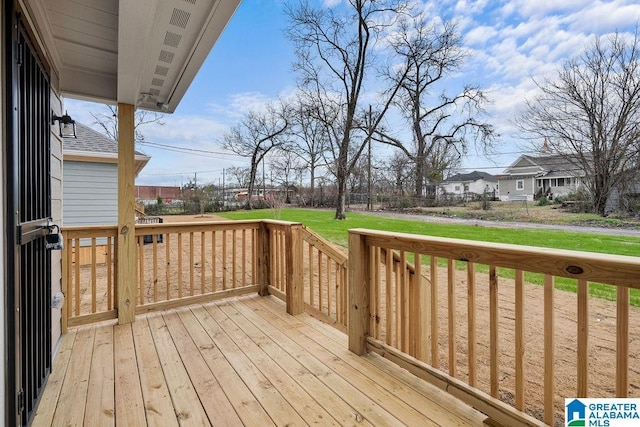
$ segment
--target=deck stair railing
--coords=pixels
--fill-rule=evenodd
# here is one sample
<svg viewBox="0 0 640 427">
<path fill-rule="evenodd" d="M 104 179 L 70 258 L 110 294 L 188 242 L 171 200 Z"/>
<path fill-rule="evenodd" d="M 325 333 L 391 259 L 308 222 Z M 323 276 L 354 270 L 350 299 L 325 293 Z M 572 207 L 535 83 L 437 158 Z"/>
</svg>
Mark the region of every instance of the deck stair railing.
<svg viewBox="0 0 640 427">
<path fill-rule="evenodd" d="M 354 353 L 377 352 L 459 397 L 505 425 L 530 424 L 533 420 L 526 412 L 552 425 L 561 421 L 564 410 L 564 397 L 628 397 L 640 382 L 640 372 L 629 364 L 630 342 L 638 352 L 638 313 L 633 312 L 636 323 L 630 324 L 630 289 L 637 297 L 640 286 L 640 258 L 450 239 L 358 229 L 349 233 L 349 346 Z M 615 289 L 615 303 L 589 298 L 590 285 L 598 289 L 603 283 Z M 388 268 L 392 252 L 414 267 L 415 275 L 407 274 L 405 269 Z M 589 335 L 595 329 L 606 331 L 602 343 Z M 576 288 L 576 294 L 558 291 L 555 284 Z M 590 303 L 598 306 L 598 313 L 590 313 Z"/>
</svg>

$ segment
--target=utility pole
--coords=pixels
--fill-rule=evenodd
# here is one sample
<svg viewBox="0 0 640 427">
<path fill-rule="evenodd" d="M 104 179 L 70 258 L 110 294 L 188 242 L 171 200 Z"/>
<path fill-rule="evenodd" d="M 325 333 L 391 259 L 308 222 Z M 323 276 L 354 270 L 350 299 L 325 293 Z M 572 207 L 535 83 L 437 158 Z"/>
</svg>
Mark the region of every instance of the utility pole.
<svg viewBox="0 0 640 427">
<path fill-rule="evenodd" d="M 227 207 L 226 206 L 226 202 L 225 183 L 225 170 L 223 167 L 222 182 L 222 194 L 223 206 Z"/>
</svg>

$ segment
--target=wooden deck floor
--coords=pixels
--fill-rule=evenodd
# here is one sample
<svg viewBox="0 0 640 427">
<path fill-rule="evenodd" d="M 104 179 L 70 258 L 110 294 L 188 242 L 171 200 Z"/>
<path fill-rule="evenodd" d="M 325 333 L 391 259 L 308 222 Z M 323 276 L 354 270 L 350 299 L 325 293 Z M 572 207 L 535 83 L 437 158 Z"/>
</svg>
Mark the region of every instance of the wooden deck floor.
<svg viewBox="0 0 640 427">
<path fill-rule="evenodd" d="M 138 317 L 133 325 L 101 325 L 74 330 L 64 336 L 49 380 L 34 419 L 33 426 L 63 425 L 67 426 L 220 425 L 226 426 L 241 425 L 257 426 L 278 425 L 441 425 L 446 426 L 481 425 L 486 416 L 376 355 L 360 357 L 348 352 L 346 335 L 305 314 L 295 317 L 287 315 L 283 304 L 273 297 L 250 296 Z"/>
</svg>

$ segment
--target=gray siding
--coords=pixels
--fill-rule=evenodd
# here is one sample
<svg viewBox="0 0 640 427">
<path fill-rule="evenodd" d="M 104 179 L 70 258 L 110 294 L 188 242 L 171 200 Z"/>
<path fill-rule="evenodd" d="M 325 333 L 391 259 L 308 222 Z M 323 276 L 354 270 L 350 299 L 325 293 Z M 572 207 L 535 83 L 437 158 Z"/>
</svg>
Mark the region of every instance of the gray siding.
<svg viewBox="0 0 640 427">
<path fill-rule="evenodd" d="M 117 225 L 117 164 L 106 163 L 65 161 L 63 169 L 63 217 L 65 226 L 90 225 Z"/>
<path fill-rule="evenodd" d="M 499 189 L 500 199 L 505 201 L 513 200 L 514 196 L 516 198 L 526 196 L 528 200 L 533 200 L 534 192 L 535 194 L 534 187 L 535 178 L 529 177 L 525 177 L 521 178 L 507 178 L 499 180 Z M 521 191 L 517 189 L 517 183 L 520 179 L 524 182 L 524 187 Z"/>
</svg>

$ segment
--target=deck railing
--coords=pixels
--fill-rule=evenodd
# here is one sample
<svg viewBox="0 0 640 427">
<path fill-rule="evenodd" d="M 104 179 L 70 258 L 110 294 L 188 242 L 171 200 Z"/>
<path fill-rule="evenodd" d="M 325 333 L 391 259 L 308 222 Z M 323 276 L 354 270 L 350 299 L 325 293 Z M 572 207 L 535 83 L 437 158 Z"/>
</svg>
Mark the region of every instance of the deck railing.
<svg viewBox="0 0 640 427">
<path fill-rule="evenodd" d="M 629 364 L 630 344 L 638 352 L 640 314 L 634 309 L 630 326 L 630 288 L 640 288 L 640 258 L 457 240 L 364 230 L 351 230 L 349 240 L 349 293 L 350 303 L 349 344 L 352 351 L 361 354 L 368 350 L 377 352 L 456 395 L 505 425 L 530 424 L 534 422 L 525 412 L 551 425 L 561 423 L 565 397 L 626 397 L 640 385 L 640 372 Z M 588 297 L 590 282 L 613 286 L 617 291 L 616 303 Z M 577 288 L 576 293 L 556 290 L 555 281 Z M 413 275 L 397 265 L 408 265 L 415 271 Z M 589 333 L 597 329 L 599 342 Z M 590 304 L 597 308 L 597 312 L 590 311 Z M 542 286 L 529 284 L 538 280 Z M 392 262 L 394 255 L 401 263 Z"/>
<path fill-rule="evenodd" d="M 260 226 L 259 222 L 201 222 L 203 223 L 159 224 L 144 224 L 136 225 L 137 250 L 137 313 L 167 309 L 190 303 L 242 294 L 258 290 L 256 259 L 256 243 Z"/>
<path fill-rule="evenodd" d="M 64 332 L 67 327 L 117 318 L 117 257 L 117 226 L 82 226 L 63 229 L 64 249 L 62 253 L 62 264 L 63 290 L 66 302 L 63 308 L 62 326 Z"/>
<path fill-rule="evenodd" d="M 346 323 L 346 257 L 319 237 L 299 224 L 280 221 L 224 221 L 218 222 L 136 224 L 136 273 L 132 278 L 136 283 L 136 312 L 140 313 L 173 308 L 178 306 L 252 292 L 271 293 L 285 300 L 289 313 L 301 313 L 306 308 L 325 320 L 338 325 L 344 330 Z M 63 254 L 63 287 L 67 303 L 64 309 L 63 328 L 117 318 L 117 228 L 113 226 L 84 226 L 63 228 L 65 247 Z"/>
<path fill-rule="evenodd" d="M 347 256 L 329 244 L 321 237 L 306 227 L 302 229 L 304 274 L 304 296 L 305 310 L 317 317 L 333 325 L 346 333 L 347 315 Z"/>
</svg>

